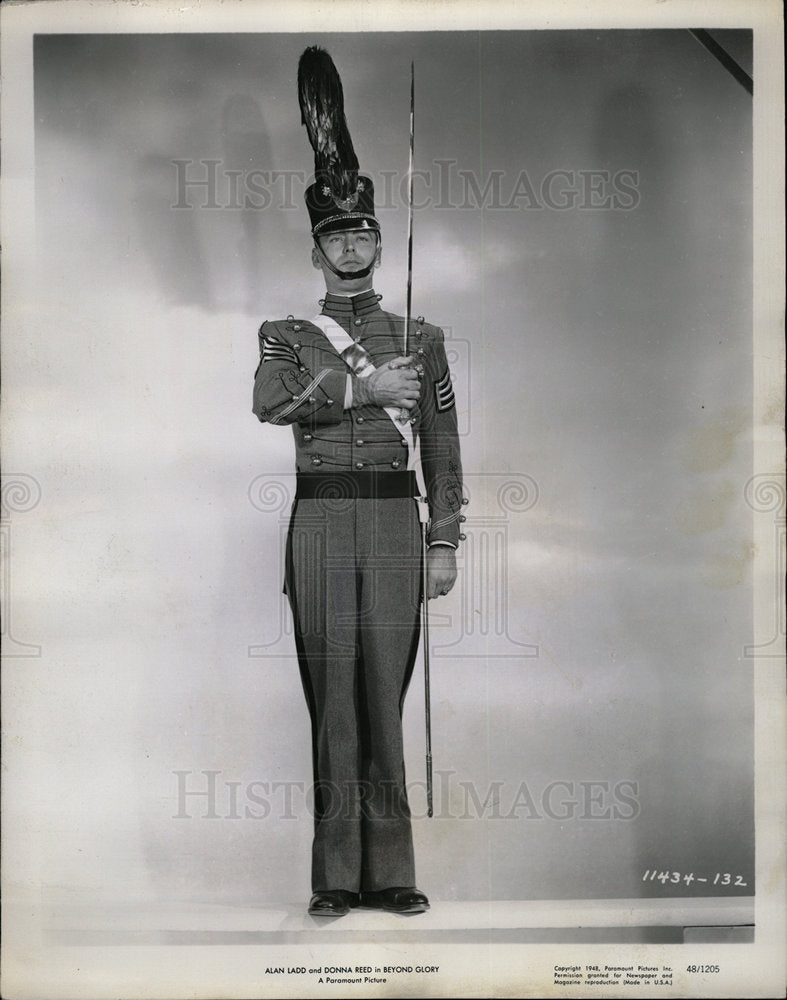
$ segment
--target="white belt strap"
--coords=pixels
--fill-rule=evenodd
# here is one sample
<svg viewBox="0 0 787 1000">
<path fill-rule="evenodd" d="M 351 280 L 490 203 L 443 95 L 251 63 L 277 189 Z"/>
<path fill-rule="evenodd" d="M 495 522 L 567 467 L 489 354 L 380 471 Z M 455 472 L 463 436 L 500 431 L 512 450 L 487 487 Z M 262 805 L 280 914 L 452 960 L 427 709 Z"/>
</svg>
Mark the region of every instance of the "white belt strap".
<svg viewBox="0 0 787 1000">
<path fill-rule="evenodd" d="M 412 426 L 408 421 L 403 424 L 399 420 L 400 410 L 390 407 L 383 407 L 385 411 L 407 444 L 408 454 L 407 470 L 415 472 L 417 484 L 421 495 L 418 501 L 419 519 L 426 524 L 429 520 L 428 505 L 425 500 L 426 491 L 420 458 L 420 442 L 416 441 Z M 356 343 L 344 329 L 329 317 L 319 313 L 311 322 L 321 330 L 340 356 L 350 348 L 357 347 Z M 357 377 L 364 378 L 369 376 L 377 369 L 370 360 L 361 368 L 354 371 Z"/>
<path fill-rule="evenodd" d="M 323 314 L 319 314 L 312 321 L 323 333 L 340 356 L 347 350 L 356 346 L 355 342 L 343 328 L 330 318 Z M 403 423 L 399 422 L 400 410 L 392 407 L 384 407 L 385 412 L 394 423 L 398 431 L 406 439 L 408 450 L 408 469 L 414 469 L 415 447 L 415 440 L 412 425 L 408 422 Z M 357 377 L 364 378 L 370 376 L 376 369 L 370 360 L 364 367 L 356 372 Z"/>
</svg>

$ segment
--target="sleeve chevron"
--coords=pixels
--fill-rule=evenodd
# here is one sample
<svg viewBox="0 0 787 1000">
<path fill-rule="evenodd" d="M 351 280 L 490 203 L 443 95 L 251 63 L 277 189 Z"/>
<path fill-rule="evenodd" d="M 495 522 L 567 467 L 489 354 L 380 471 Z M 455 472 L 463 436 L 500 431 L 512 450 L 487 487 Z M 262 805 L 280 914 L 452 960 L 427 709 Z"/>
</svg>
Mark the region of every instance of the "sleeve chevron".
<svg viewBox="0 0 787 1000">
<path fill-rule="evenodd" d="M 285 342 L 269 336 L 262 336 L 263 354 L 262 359 L 263 363 L 278 360 L 298 364 L 298 356 L 292 347 Z"/>
<path fill-rule="evenodd" d="M 447 367 L 442 376 L 434 382 L 436 406 L 438 412 L 444 412 L 455 406 L 455 399 L 451 379 L 450 372 Z"/>
</svg>

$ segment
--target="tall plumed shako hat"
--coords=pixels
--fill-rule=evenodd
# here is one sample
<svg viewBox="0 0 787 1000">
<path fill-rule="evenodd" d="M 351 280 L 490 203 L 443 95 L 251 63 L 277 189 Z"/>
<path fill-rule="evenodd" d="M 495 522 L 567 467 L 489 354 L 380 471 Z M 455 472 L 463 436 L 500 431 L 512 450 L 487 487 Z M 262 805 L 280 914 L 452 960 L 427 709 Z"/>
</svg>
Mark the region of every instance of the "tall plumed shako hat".
<svg viewBox="0 0 787 1000">
<path fill-rule="evenodd" d="M 306 127 L 315 158 L 315 181 L 305 191 L 305 200 L 311 223 L 313 237 L 347 229 L 371 229 L 379 232 L 380 226 L 375 214 L 373 184 L 370 178 L 359 173 L 359 165 L 345 119 L 343 93 L 341 80 L 330 55 L 321 47 L 313 46 L 303 52 L 298 65 L 298 90 L 302 124 Z"/>
</svg>

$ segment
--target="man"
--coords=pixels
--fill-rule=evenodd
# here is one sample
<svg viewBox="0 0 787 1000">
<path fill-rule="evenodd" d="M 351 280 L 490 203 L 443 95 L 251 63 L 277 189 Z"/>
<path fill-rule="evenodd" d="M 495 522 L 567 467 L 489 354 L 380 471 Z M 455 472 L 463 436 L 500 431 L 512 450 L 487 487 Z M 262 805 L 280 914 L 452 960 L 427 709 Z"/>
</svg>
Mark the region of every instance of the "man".
<svg viewBox="0 0 787 1000">
<path fill-rule="evenodd" d="M 371 279 L 381 260 L 381 239 L 370 178 L 354 176 L 354 190 L 337 193 L 329 178 L 318 169 L 316 182 L 305 193 L 313 234 L 312 264 L 324 274 L 326 293 L 321 313 L 312 320 L 294 318 L 262 324 L 259 332 L 261 360 L 255 376 L 253 411 L 262 422 L 292 425 L 296 452 L 297 485 L 287 545 L 285 587 L 292 609 L 301 676 L 312 722 L 315 824 L 312 858 L 311 915 L 340 916 L 358 904 L 411 914 L 429 908 L 428 898 L 416 887 L 411 827 L 404 775 L 401 712 L 418 645 L 422 588 L 422 545 L 419 509 L 427 516 L 417 480 L 418 445 L 428 501 L 427 595 L 432 598 L 449 593 L 454 584 L 463 500 L 455 405 L 441 331 L 419 318 L 410 329 L 411 353 L 404 354 L 404 319 L 381 310 Z"/>
</svg>

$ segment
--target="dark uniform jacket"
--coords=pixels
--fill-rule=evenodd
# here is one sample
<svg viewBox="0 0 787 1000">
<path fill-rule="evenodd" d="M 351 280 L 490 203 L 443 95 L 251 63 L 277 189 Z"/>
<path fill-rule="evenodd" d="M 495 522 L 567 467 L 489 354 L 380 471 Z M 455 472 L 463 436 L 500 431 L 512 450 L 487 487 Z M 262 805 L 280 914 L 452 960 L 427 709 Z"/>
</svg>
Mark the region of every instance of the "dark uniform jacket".
<svg viewBox="0 0 787 1000">
<path fill-rule="evenodd" d="M 260 362 L 255 375 L 253 410 L 262 422 L 292 425 L 296 448 L 297 472 L 387 471 L 406 470 L 408 461 L 407 438 L 383 408 L 371 405 L 344 409 L 347 376 L 356 377 L 319 327 L 306 319 L 289 316 L 286 320 L 264 322 L 259 330 Z M 419 319 L 410 323 L 409 352 L 423 368 L 418 406 L 410 412 L 413 430 L 420 440 L 421 463 L 430 509 L 429 543 L 444 542 L 457 546 L 463 519 L 461 467 L 455 403 L 442 330 Z M 341 326 L 368 354 L 376 368 L 403 354 L 403 318 L 380 309 L 378 296 L 370 290 L 349 298 L 328 293 L 321 311 Z"/>
</svg>

